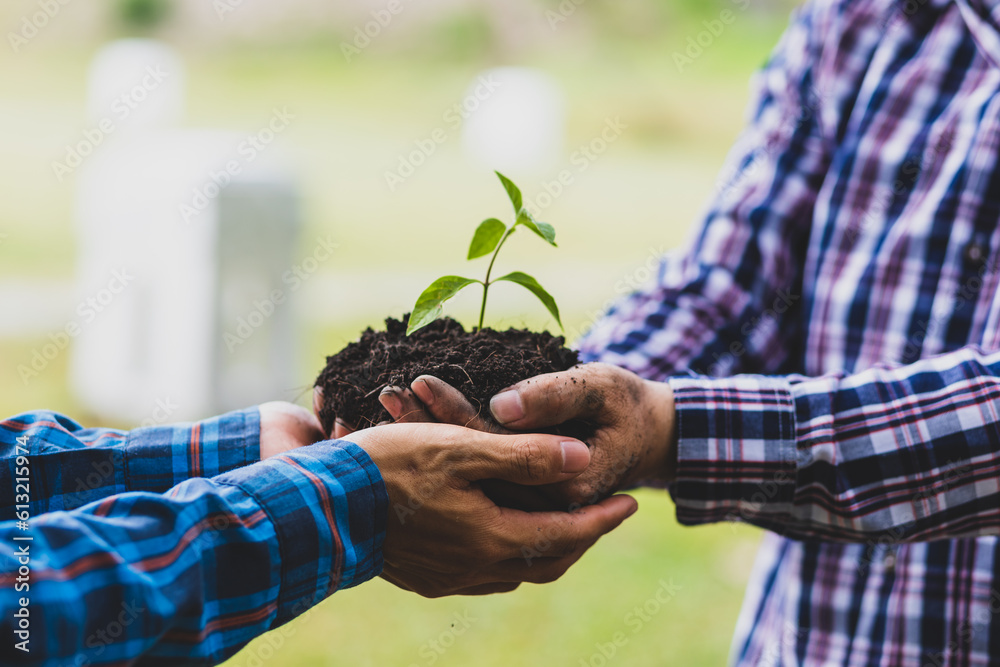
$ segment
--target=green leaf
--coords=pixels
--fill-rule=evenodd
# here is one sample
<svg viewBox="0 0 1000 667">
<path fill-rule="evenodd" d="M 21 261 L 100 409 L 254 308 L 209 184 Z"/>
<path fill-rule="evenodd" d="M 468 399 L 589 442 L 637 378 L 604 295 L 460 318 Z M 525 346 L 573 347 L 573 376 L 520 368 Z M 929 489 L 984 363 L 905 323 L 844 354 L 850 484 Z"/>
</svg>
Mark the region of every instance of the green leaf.
<svg viewBox="0 0 1000 667">
<path fill-rule="evenodd" d="M 538 221 L 525 209 L 520 212 L 517 219 L 516 225 L 522 225 L 530 229 L 547 242 L 553 246 L 557 247 L 555 240 L 556 233 L 553 227 L 547 223 Z"/>
<path fill-rule="evenodd" d="M 457 276 L 445 276 L 434 281 L 419 297 L 410 316 L 407 331 L 407 336 L 430 324 L 440 317 L 443 311 L 443 303 L 454 296 L 463 288 L 474 283 L 481 283 L 481 281 Z"/>
<path fill-rule="evenodd" d="M 523 207 L 523 199 L 521 191 L 515 184 L 502 174 L 497 171 L 495 172 L 501 181 L 514 207 L 515 214 L 520 214 Z"/>
<path fill-rule="evenodd" d="M 559 313 L 558 307 L 553 297 L 531 276 L 521 272 L 514 272 L 493 281 L 504 281 L 513 282 L 521 285 L 533 293 L 545 306 L 555 319 L 562 330 L 563 328 Z"/>
<path fill-rule="evenodd" d="M 467 259 L 472 260 L 492 253 L 497 247 L 507 229 L 505 224 L 501 221 L 495 218 L 491 218 L 482 222 L 476 231 L 470 247 Z"/>
</svg>

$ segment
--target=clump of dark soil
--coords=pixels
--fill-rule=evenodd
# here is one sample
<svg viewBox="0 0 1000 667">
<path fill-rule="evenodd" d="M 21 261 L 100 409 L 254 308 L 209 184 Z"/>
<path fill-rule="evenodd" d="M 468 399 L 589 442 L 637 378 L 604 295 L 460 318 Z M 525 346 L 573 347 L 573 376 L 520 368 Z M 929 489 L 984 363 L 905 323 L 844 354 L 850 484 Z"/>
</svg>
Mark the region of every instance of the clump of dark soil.
<svg viewBox="0 0 1000 667">
<path fill-rule="evenodd" d="M 563 337 L 517 329 L 468 332 L 454 319 L 442 318 L 409 336 L 405 336 L 407 316 L 403 321 L 387 318 L 385 331 L 366 330 L 358 341 L 348 345 L 340 352 L 327 358 L 327 364 L 315 383 L 323 389 L 323 404 L 318 416 L 326 432 L 331 434 L 335 418 L 358 428 L 365 428 L 391 419 L 378 400 L 381 390 L 387 386 L 407 387 L 420 375 L 433 375 L 458 388 L 475 405 L 481 406 L 484 419 L 492 421 L 487 407 L 490 398 L 503 389 L 536 375 L 568 370 L 579 362 L 577 353 L 565 347 Z"/>
</svg>

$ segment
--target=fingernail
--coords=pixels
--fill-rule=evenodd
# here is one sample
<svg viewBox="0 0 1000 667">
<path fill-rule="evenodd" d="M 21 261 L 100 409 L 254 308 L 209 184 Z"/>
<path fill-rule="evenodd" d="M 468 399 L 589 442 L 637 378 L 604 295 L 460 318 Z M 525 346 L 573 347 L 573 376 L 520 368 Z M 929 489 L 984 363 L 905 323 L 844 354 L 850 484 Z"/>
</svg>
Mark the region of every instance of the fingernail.
<svg viewBox="0 0 1000 667">
<path fill-rule="evenodd" d="M 630 517 L 635 514 L 638 509 L 638 505 L 636 504 L 632 506 L 632 507 L 628 512 L 625 517 L 626 519 Z"/>
<path fill-rule="evenodd" d="M 586 469 L 590 461 L 590 456 L 588 447 L 580 441 L 565 441 L 561 443 L 563 464 L 562 467 L 562 472 L 567 473 L 579 473 Z"/>
<path fill-rule="evenodd" d="M 402 403 L 396 392 L 397 390 L 392 387 L 386 387 L 380 394 L 379 399 L 382 405 L 394 419 L 398 419 L 402 413 Z"/>
<path fill-rule="evenodd" d="M 426 407 L 431 407 L 434 403 L 436 397 L 429 383 L 422 379 L 419 378 L 415 380 L 411 389 L 421 400 Z"/>
<path fill-rule="evenodd" d="M 516 390 L 509 390 L 494 396 L 490 402 L 490 410 L 495 419 L 501 424 L 507 424 L 518 420 L 524 417 L 524 410 L 521 398 L 519 394 Z"/>
</svg>

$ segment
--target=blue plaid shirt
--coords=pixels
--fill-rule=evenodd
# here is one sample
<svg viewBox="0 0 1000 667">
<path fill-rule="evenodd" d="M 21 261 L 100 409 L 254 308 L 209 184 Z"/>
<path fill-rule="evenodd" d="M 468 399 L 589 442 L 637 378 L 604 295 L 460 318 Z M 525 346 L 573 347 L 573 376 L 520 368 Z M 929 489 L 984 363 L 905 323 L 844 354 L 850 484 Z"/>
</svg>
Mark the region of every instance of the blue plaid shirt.
<svg viewBox="0 0 1000 667">
<path fill-rule="evenodd" d="M 584 358 L 622 365 L 647 378 L 668 380 L 675 391 L 679 440 L 678 478 L 672 489 L 680 522 L 691 524 L 736 520 L 767 528 L 732 645 L 736 665 L 964 666 L 1000 664 L 1000 313 L 1000 5 L 997 0 L 812 0 L 800 8 L 769 62 L 756 77 L 748 122 L 689 246 L 664 261 L 656 282 L 616 306 L 582 343 Z"/>
<path fill-rule="evenodd" d="M 0 423 L 0 663 L 32 665 L 209 665 L 226 659 L 255 637 L 294 618 L 334 592 L 362 583 L 380 573 L 388 497 L 380 473 L 364 450 L 348 442 L 323 442 L 259 463 L 259 411 L 251 408 L 194 424 L 151 427 L 128 432 L 84 428 L 64 416 L 36 411 Z"/>
</svg>

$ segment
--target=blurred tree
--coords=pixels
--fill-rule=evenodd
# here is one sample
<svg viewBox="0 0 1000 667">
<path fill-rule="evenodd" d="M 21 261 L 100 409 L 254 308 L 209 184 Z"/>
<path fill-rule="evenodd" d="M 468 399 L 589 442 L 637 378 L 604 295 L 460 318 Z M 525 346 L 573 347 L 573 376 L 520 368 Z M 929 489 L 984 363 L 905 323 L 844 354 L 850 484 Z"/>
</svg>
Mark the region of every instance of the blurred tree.
<svg viewBox="0 0 1000 667">
<path fill-rule="evenodd" d="M 147 31 L 155 29 L 162 25 L 169 16 L 172 9 L 171 0 L 118 0 L 117 9 L 118 20 L 129 30 Z"/>
</svg>

